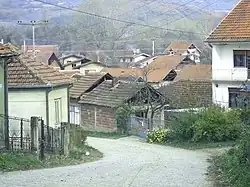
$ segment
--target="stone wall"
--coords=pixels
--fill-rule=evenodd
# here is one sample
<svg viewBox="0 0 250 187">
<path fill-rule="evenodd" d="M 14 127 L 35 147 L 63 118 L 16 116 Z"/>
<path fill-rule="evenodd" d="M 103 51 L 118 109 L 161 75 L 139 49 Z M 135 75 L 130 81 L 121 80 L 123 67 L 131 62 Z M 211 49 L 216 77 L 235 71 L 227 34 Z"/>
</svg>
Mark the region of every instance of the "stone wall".
<svg viewBox="0 0 250 187">
<path fill-rule="evenodd" d="M 86 104 L 82 104 L 81 109 L 81 123 L 84 128 L 88 130 L 100 131 L 107 132 L 113 132 L 117 130 L 115 116 L 115 109 L 110 108 L 108 107 L 93 105 Z"/>
</svg>

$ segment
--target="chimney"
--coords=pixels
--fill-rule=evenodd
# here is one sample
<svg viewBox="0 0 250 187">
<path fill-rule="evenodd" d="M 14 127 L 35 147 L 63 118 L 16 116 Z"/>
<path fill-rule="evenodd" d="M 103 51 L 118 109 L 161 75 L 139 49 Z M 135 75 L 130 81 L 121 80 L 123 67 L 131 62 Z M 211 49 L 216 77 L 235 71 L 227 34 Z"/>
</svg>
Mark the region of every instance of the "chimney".
<svg viewBox="0 0 250 187">
<path fill-rule="evenodd" d="M 0 42 L 2 44 L 4 44 L 4 40 L 2 38 Z"/>
</svg>

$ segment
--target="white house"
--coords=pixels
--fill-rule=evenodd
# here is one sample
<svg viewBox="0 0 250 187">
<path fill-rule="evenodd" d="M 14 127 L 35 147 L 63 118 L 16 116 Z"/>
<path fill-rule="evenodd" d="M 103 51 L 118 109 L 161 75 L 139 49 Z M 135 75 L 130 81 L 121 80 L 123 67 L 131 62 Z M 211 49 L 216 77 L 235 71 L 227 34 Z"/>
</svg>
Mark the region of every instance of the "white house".
<svg viewBox="0 0 250 187">
<path fill-rule="evenodd" d="M 42 117 L 44 120 L 46 125 L 53 127 L 60 125 L 61 122 L 69 122 L 69 89 L 71 82 L 69 78 L 53 68 L 45 64 L 36 62 L 30 59 L 22 57 L 24 58 L 17 58 L 8 63 L 8 93 L 9 115 L 22 118 L 29 118 L 35 116 Z"/>
<path fill-rule="evenodd" d="M 200 63 L 200 59 L 201 53 L 200 49 L 194 44 L 186 41 L 173 41 L 164 51 L 163 53 L 169 55 L 176 55 L 187 56 L 196 63 Z"/>
<path fill-rule="evenodd" d="M 236 97 L 244 82 L 248 81 L 249 77 L 250 61 L 250 29 L 249 25 L 250 11 L 250 0 L 241 0 L 225 18 L 221 22 L 213 32 L 209 36 L 206 41 L 211 45 L 212 49 L 212 74 L 213 102 L 222 106 L 227 107 L 232 107 L 237 105 L 237 101 Z"/>
</svg>

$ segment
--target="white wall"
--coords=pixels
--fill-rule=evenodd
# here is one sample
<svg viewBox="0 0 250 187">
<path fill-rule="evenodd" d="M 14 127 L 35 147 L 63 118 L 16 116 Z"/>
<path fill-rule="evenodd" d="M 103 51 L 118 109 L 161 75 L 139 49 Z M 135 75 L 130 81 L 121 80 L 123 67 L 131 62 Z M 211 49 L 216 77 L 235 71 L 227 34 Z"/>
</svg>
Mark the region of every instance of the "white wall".
<svg viewBox="0 0 250 187">
<path fill-rule="evenodd" d="M 242 81 L 246 81 L 247 79 L 248 72 L 246 67 L 234 68 L 233 50 L 250 50 L 250 43 L 235 43 L 233 44 L 229 44 L 225 45 L 221 44 L 213 45 L 212 54 L 212 58 L 213 80 Z"/>
<path fill-rule="evenodd" d="M 63 65 L 67 64 L 69 60 L 70 61 L 72 62 L 78 60 L 79 60 L 79 58 L 73 57 L 67 57 L 69 58 L 65 58 L 63 61 Z"/>
<path fill-rule="evenodd" d="M 55 99 L 60 99 L 61 101 L 61 122 L 68 122 L 69 109 L 68 102 L 67 88 L 54 88 L 51 92 L 50 91 L 48 96 L 49 102 L 49 125 L 52 127 L 56 126 L 55 111 Z"/>
<path fill-rule="evenodd" d="M 45 90 L 33 90 L 33 92 L 31 89 L 24 91 L 23 90 L 17 91 L 13 91 L 9 90 L 8 94 L 9 104 L 9 116 L 11 116 L 30 119 L 30 117 L 35 116 L 42 117 L 45 121 L 46 124 L 46 95 Z M 10 122 L 10 129 L 13 129 L 11 121 Z"/>
<path fill-rule="evenodd" d="M 65 65 L 64 70 L 73 70 L 72 64 L 70 64 L 66 66 Z M 77 64 L 75 65 L 77 66 L 81 65 L 81 62 L 77 62 L 73 64 Z"/>
<path fill-rule="evenodd" d="M 140 56 L 136 56 L 133 61 L 136 62 L 140 61 L 146 58 L 148 58 L 142 55 Z"/>
<path fill-rule="evenodd" d="M 101 72 L 103 70 L 104 66 L 93 63 L 92 65 L 92 63 L 87 65 L 86 65 L 82 67 L 80 67 L 80 74 L 81 72 L 84 76 L 85 75 L 85 71 L 88 70 L 91 72 Z"/>
</svg>

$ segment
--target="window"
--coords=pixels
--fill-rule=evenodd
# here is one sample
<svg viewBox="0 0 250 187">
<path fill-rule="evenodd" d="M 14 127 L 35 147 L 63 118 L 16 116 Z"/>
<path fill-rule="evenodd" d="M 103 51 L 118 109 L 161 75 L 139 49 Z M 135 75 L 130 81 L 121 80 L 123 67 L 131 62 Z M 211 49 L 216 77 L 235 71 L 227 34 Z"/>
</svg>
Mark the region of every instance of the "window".
<svg viewBox="0 0 250 187">
<path fill-rule="evenodd" d="M 55 120 L 56 124 L 62 123 L 61 122 L 61 115 L 62 117 L 61 112 L 61 98 L 57 99 L 55 99 Z"/>
<path fill-rule="evenodd" d="M 67 64 L 73 62 L 71 61 L 67 61 Z"/>
<path fill-rule="evenodd" d="M 238 100 L 239 96 L 240 88 L 228 88 L 229 94 L 229 107 L 235 107 L 239 106 L 239 104 Z"/>
<path fill-rule="evenodd" d="M 72 68 L 75 68 L 76 66 L 76 64 L 72 64 Z"/>
<path fill-rule="evenodd" d="M 70 123 L 76 124 L 80 124 L 80 106 L 78 105 L 71 105 L 70 108 Z"/>
<path fill-rule="evenodd" d="M 240 50 L 235 50 L 234 53 L 234 67 L 249 67 L 250 63 L 250 51 Z"/>
</svg>

